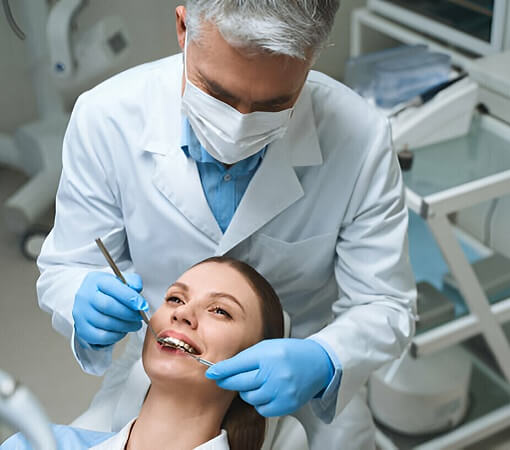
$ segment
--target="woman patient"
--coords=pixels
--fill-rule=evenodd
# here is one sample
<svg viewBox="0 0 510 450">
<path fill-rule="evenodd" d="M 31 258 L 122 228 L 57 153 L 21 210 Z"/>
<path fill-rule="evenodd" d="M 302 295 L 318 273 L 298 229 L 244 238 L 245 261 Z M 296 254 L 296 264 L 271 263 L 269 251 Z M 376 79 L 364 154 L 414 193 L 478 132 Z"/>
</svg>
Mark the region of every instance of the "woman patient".
<svg viewBox="0 0 510 450">
<path fill-rule="evenodd" d="M 128 424 L 118 434 L 93 432 L 58 426 L 54 429 L 61 448 L 126 449 L 190 449 L 241 450 L 260 449 L 264 440 L 265 420 L 252 406 L 243 402 L 235 392 L 221 389 L 204 375 L 207 368 L 180 350 L 162 346 L 151 333 L 147 330 L 142 355 L 144 369 L 152 382 L 138 417 Z M 151 324 L 158 337 L 172 337 L 181 341 L 188 350 L 206 360 L 216 362 L 226 359 L 261 340 L 283 337 L 283 314 L 278 297 L 268 282 L 249 265 L 227 257 L 214 257 L 197 264 L 185 272 L 166 292 L 164 302 L 151 318 Z M 18 434 L 1 445 L 2 450 L 13 448 L 30 448 L 20 445 L 25 440 Z"/>
</svg>

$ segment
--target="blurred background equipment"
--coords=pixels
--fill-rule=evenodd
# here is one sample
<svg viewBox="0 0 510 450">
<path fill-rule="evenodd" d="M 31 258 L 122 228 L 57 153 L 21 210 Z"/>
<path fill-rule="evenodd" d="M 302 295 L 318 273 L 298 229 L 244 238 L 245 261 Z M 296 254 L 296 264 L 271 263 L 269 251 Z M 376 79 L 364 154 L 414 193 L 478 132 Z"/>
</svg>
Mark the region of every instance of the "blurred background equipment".
<svg viewBox="0 0 510 450">
<path fill-rule="evenodd" d="M 76 16 L 88 4 L 82 0 L 59 0 L 51 8 L 45 0 L 19 0 L 20 22 L 24 23 L 24 30 L 17 23 L 8 0 L 3 0 L 4 13 L 14 33 L 27 44 L 33 87 L 36 97 L 38 118 L 17 128 L 13 135 L 0 134 L 0 162 L 20 170 L 30 177 L 29 181 L 11 196 L 2 207 L 2 215 L 10 231 L 22 236 L 22 251 L 29 258 L 36 258 L 47 230 L 38 226 L 37 220 L 53 206 L 61 170 L 61 147 L 69 116 L 60 90 L 75 88 L 83 89 L 99 81 L 122 63 L 129 50 L 129 42 L 125 24 L 118 16 L 103 17 L 89 29 L 78 32 L 75 23 Z"/>
<path fill-rule="evenodd" d="M 363 97 L 373 100 L 377 106 L 388 109 L 407 101 L 428 90 L 449 80 L 451 72 L 451 61 L 449 55 L 442 53 L 430 51 L 426 45 L 405 45 L 353 58 L 346 63 L 345 83 L 350 86 Z"/>
<path fill-rule="evenodd" d="M 130 51 L 130 42 L 126 22 L 119 16 L 108 16 L 99 18 L 93 25 L 84 30 L 80 30 L 75 26 L 76 16 L 90 3 L 83 0 L 59 0 L 50 11 L 47 24 L 47 35 L 50 57 L 50 64 L 57 89 L 62 90 L 77 89 L 81 91 L 102 81 L 106 76 L 122 66 Z"/>
<path fill-rule="evenodd" d="M 391 429 L 407 435 L 420 435 L 448 430 L 453 428 L 463 420 L 469 406 L 469 387 L 471 376 L 471 358 L 462 347 L 452 347 L 440 352 L 414 360 L 409 354 L 405 354 L 402 360 L 378 370 L 371 376 L 369 394 L 369 403 L 374 416 L 378 421 Z"/>
<path fill-rule="evenodd" d="M 0 369 L 0 422 L 6 423 L 15 430 L 20 431 L 29 442 L 34 450 L 57 450 L 56 442 L 51 429 L 49 420 L 37 400 L 29 390 L 24 386 L 19 384 L 11 377 Z"/>
<path fill-rule="evenodd" d="M 350 58 L 346 63 L 345 83 L 380 109 L 391 120 L 393 144 L 398 152 L 406 148 L 422 146 L 465 135 L 470 127 L 471 119 L 478 96 L 478 85 L 466 77 L 466 73 L 452 66 L 451 58 L 448 54 L 429 50 L 426 44 L 400 46 Z"/>
<path fill-rule="evenodd" d="M 346 82 L 389 118 L 395 150 L 412 161 L 403 173 L 407 204 L 410 210 L 409 233 L 410 259 L 418 286 L 418 314 L 417 333 L 406 357 L 374 373 L 369 382 L 369 402 L 379 427 L 377 442 L 381 449 L 442 449 L 465 448 L 510 426 L 510 243 L 508 231 L 510 206 L 510 3 L 498 0 L 368 0 L 367 7 L 353 11 L 351 29 L 351 57 L 346 66 Z"/>
<path fill-rule="evenodd" d="M 424 33 L 475 55 L 488 55 L 510 49 L 510 32 L 508 28 L 508 0 L 368 0 L 369 8 L 381 15 L 391 19 L 398 18 L 397 21 L 416 31 Z"/>
</svg>

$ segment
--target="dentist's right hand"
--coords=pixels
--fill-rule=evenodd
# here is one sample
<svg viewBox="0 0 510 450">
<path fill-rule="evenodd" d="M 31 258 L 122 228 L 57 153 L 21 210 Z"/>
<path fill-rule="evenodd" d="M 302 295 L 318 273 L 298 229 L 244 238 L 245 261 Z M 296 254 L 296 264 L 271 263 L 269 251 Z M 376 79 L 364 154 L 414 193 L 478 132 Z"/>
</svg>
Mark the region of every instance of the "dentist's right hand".
<svg viewBox="0 0 510 450">
<path fill-rule="evenodd" d="M 76 294 L 72 312 L 76 339 L 81 346 L 88 349 L 93 348 L 99 348 L 111 345 L 122 339 L 127 333 L 140 329 L 142 325 L 139 310 L 147 311 L 149 307 L 144 298 L 139 294 L 142 289 L 142 281 L 140 276 L 134 273 L 124 274 L 128 285 L 123 284 L 115 275 L 98 271 L 88 273 Z"/>
</svg>

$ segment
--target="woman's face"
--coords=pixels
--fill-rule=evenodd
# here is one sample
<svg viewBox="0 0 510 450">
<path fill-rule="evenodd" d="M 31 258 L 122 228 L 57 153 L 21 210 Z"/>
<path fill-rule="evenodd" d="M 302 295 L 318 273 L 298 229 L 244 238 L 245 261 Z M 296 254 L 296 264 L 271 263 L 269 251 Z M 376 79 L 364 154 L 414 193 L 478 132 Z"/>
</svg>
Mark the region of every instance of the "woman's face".
<svg viewBox="0 0 510 450">
<path fill-rule="evenodd" d="M 213 262 L 203 263 L 188 270 L 167 290 L 163 304 L 153 315 L 150 322 L 158 337 L 172 336 L 193 347 L 195 354 L 214 363 L 229 358 L 262 339 L 262 321 L 260 301 L 250 285 L 238 271 L 227 264 Z M 143 351 L 144 369 L 153 383 L 158 379 L 165 381 L 173 379 L 184 379 L 189 382 L 212 383 L 204 377 L 204 373 L 207 367 L 199 363 L 181 351 L 161 346 L 150 332 L 146 333 Z"/>
</svg>

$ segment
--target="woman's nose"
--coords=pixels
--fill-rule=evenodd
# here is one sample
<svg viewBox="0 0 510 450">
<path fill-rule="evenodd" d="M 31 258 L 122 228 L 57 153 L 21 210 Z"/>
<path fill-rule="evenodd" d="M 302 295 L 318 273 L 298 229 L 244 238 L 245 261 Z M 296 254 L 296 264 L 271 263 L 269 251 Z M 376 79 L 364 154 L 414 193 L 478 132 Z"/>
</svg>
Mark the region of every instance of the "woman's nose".
<svg viewBox="0 0 510 450">
<path fill-rule="evenodd" d="M 172 321 L 183 323 L 193 328 L 197 328 L 197 318 L 194 310 L 192 306 L 188 304 L 182 305 L 177 307 L 172 313 L 172 318 L 171 316 Z"/>
</svg>

